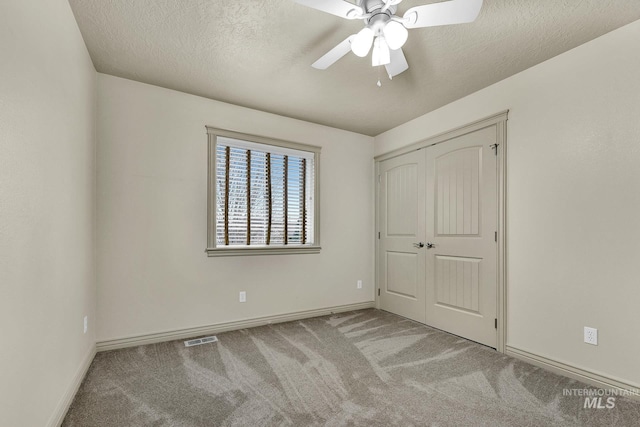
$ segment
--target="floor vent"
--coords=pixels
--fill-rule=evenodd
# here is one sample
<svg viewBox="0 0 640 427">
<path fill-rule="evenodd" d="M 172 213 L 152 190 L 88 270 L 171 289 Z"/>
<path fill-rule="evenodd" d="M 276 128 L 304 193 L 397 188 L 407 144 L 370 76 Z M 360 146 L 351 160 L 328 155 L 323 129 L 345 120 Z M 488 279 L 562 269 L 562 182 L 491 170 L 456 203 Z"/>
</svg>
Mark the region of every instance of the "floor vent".
<svg viewBox="0 0 640 427">
<path fill-rule="evenodd" d="M 184 341 L 185 347 L 190 347 L 204 344 L 208 343 L 217 342 L 218 340 L 216 336 L 209 336 L 211 337 L 207 337 Z"/>
</svg>

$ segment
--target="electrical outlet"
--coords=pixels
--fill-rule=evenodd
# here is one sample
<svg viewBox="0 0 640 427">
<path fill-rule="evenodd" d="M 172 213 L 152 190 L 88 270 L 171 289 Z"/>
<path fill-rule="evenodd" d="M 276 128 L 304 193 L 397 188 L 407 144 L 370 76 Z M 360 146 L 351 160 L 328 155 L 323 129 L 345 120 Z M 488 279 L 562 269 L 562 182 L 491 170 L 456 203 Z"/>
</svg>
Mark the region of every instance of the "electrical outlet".
<svg viewBox="0 0 640 427">
<path fill-rule="evenodd" d="M 595 328 L 588 327 L 584 327 L 584 342 L 590 344 L 594 345 L 598 345 L 598 330 Z"/>
<path fill-rule="evenodd" d="M 88 328 L 88 316 L 84 316 L 83 325 L 84 332 L 86 335 Z"/>
<path fill-rule="evenodd" d="M 239 294 L 239 302 L 243 303 L 246 302 L 246 291 L 240 291 Z"/>
<path fill-rule="evenodd" d="M 362 289 L 362 280 L 358 280 L 357 283 L 357 289 Z"/>
</svg>

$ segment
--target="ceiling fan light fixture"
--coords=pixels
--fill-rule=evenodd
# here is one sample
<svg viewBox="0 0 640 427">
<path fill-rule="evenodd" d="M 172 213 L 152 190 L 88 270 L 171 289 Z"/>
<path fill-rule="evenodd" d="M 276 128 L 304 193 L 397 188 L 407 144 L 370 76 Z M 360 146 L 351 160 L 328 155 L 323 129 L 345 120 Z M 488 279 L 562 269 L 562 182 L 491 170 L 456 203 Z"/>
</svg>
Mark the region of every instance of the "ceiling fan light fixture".
<svg viewBox="0 0 640 427">
<path fill-rule="evenodd" d="M 388 45 L 384 38 L 380 36 L 375 39 L 373 44 L 372 61 L 372 66 L 378 66 L 385 65 L 390 63 L 390 50 Z"/>
<path fill-rule="evenodd" d="M 370 49 L 373 41 L 374 36 L 374 32 L 370 28 L 365 27 L 356 35 L 351 43 L 351 49 L 354 54 L 360 57 L 364 57 L 368 55 Z"/>
<path fill-rule="evenodd" d="M 383 29 L 383 32 L 386 42 L 390 49 L 395 50 L 399 49 L 404 45 L 407 40 L 408 36 L 408 31 L 400 22 L 394 21 L 389 21 Z"/>
</svg>

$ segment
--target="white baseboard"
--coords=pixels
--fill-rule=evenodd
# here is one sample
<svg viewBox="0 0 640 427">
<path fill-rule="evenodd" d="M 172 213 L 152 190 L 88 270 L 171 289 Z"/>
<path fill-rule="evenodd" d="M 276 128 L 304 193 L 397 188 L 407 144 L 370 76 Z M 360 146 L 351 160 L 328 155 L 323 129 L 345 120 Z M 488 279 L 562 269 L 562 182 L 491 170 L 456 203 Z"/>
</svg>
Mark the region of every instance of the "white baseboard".
<svg viewBox="0 0 640 427">
<path fill-rule="evenodd" d="M 640 401 L 640 394 L 637 394 L 640 386 L 634 385 L 617 380 L 560 362 L 513 347 L 507 345 L 505 354 L 550 371 L 573 379 L 578 380 L 596 387 L 606 389 L 614 389 L 630 393 L 628 397 L 632 399 Z"/>
<path fill-rule="evenodd" d="M 54 412 L 50 418 L 47 424 L 48 427 L 59 427 L 62 423 L 85 376 L 96 354 L 96 346 L 93 345 L 83 359 L 65 393 L 58 403 Z"/>
<path fill-rule="evenodd" d="M 327 315 L 335 313 L 365 309 L 375 307 L 375 301 L 337 306 L 262 317 L 195 327 L 140 335 L 102 341 L 97 342 L 97 351 L 104 351 L 149 344 L 188 338 L 204 335 L 216 334 L 228 331 L 254 327 Z"/>
</svg>

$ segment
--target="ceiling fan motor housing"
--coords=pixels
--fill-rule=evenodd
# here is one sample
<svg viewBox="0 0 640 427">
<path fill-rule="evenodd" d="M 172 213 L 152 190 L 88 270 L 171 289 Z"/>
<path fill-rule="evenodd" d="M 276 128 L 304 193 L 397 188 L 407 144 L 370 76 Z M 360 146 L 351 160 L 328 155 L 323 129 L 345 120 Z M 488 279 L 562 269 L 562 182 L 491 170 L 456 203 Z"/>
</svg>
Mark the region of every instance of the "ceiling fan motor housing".
<svg viewBox="0 0 640 427">
<path fill-rule="evenodd" d="M 390 12 L 392 14 L 396 12 L 397 6 L 402 0 L 393 0 L 389 1 L 379 0 L 363 0 L 360 6 L 364 9 L 366 13 L 371 13 L 381 10 L 388 2 L 389 6 L 386 12 Z"/>
<path fill-rule="evenodd" d="M 363 6 L 369 16 L 365 21 L 367 26 L 372 29 L 377 36 L 381 34 L 383 29 L 386 24 L 396 12 L 398 6 L 393 5 L 383 12 L 382 10 L 386 3 L 382 0 L 365 0 Z"/>
</svg>

